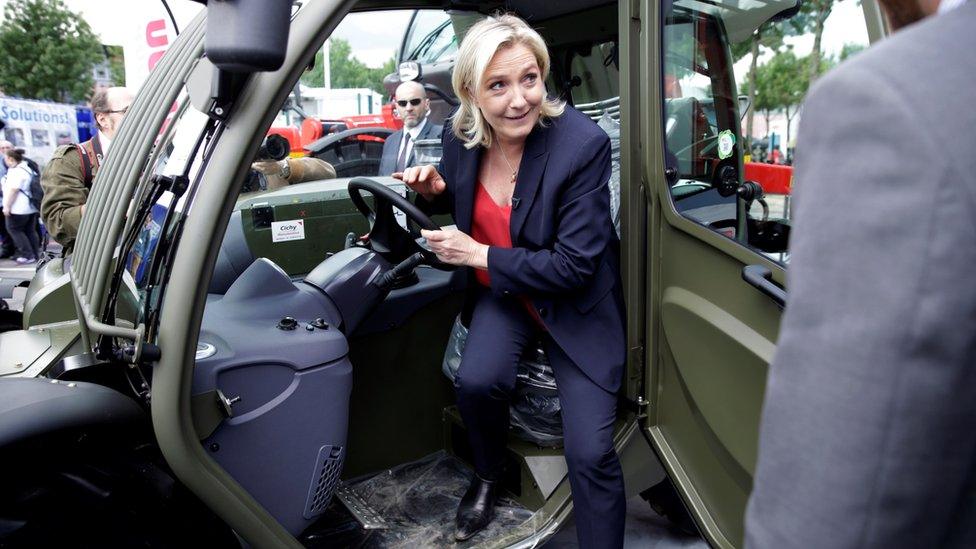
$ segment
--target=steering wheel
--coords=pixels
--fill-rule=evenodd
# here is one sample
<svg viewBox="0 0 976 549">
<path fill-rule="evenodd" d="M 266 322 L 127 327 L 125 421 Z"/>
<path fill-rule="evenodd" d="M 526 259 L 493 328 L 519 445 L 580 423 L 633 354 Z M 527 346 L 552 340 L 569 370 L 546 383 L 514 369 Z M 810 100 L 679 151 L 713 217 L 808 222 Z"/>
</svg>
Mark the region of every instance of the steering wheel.
<svg viewBox="0 0 976 549">
<path fill-rule="evenodd" d="M 454 270 L 455 266 L 441 262 L 432 251 L 418 241 L 420 236 L 401 226 L 397 221 L 394 214 L 394 207 L 404 213 L 408 219 L 423 229 L 432 230 L 440 230 L 439 226 L 414 204 L 398 193 L 381 183 L 367 177 L 357 177 L 348 182 L 348 192 L 351 200 L 356 207 L 369 221 L 371 228 L 369 236 L 370 248 L 394 263 L 399 263 L 411 255 L 419 251 L 424 255 L 424 263 L 441 270 Z M 363 190 L 372 195 L 375 208 L 371 208 L 362 195 Z"/>
</svg>

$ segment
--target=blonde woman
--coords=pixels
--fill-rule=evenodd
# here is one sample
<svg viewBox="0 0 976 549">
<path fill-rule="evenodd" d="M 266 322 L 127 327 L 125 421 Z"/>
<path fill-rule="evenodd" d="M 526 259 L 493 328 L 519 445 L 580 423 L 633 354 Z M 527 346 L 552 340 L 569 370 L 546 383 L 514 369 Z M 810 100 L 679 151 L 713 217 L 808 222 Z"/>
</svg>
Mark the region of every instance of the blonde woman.
<svg viewBox="0 0 976 549">
<path fill-rule="evenodd" d="M 476 474 L 458 509 L 456 539 L 467 540 L 491 521 L 498 492 L 497 482 L 505 460 L 510 395 L 516 383 L 516 364 L 524 348 L 541 338 L 555 374 L 563 413 L 565 447 L 580 547 L 622 547 L 625 501 L 621 468 L 611 441 L 625 354 L 622 299 L 618 261 L 618 241 L 611 223 L 608 184 L 610 172 L 610 139 L 595 123 L 571 107 L 547 97 L 545 83 L 551 62 L 543 39 L 520 18 L 506 15 L 484 19 L 470 29 L 459 49 L 452 87 L 462 103 L 443 135 L 443 157 L 439 166 L 413 167 L 395 175 L 424 197 L 419 204 L 431 211 L 453 212 L 457 230 L 423 231 L 432 250 L 446 263 L 469 267 L 474 276 L 462 316 L 470 330 L 457 381 L 458 403 L 473 451 Z"/>
</svg>

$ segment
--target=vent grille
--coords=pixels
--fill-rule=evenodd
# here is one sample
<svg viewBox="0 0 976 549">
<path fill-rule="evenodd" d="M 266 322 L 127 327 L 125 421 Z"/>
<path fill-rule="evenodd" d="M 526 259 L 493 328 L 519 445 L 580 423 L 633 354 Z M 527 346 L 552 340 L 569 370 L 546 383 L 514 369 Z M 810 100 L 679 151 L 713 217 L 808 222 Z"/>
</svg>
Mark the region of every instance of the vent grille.
<svg viewBox="0 0 976 549">
<path fill-rule="evenodd" d="M 339 482 L 344 458 L 344 447 L 336 445 L 326 445 L 321 447 L 316 461 L 316 465 L 314 470 L 304 513 L 305 518 L 310 519 L 324 512 L 331 501 L 336 488 Z"/>
</svg>

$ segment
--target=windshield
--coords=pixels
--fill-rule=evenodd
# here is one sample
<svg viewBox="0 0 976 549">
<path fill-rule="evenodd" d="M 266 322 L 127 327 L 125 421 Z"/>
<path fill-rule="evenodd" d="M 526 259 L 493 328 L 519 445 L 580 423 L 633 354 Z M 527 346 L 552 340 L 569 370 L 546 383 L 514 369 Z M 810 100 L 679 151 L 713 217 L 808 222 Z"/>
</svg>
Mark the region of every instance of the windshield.
<svg viewBox="0 0 976 549">
<path fill-rule="evenodd" d="M 166 268 L 174 239 L 178 237 L 181 222 L 189 212 L 189 197 L 202 169 L 206 138 L 212 134 L 216 126 L 207 116 L 190 106 L 184 92 L 174 105 L 173 114 L 167 121 L 156 145 L 150 170 L 137 187 L 123 238 L 121 253 L 125 258 L 123 275 L 134 285 L 138 303 L 135 324 L 145 323 L 150 333 L 154 331 L 161 295 L 160 289 L 166 277 Z M 116 278 L 116 287 L 122 282 L 120 276 Z"/>
</svg>

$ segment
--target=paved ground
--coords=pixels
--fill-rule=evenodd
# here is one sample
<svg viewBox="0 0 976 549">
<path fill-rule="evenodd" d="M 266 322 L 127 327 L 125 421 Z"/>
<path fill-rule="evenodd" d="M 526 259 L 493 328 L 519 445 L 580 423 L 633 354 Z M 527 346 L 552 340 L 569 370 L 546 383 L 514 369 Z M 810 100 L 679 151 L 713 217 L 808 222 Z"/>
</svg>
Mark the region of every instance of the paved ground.
<svg viewBox="0 0 976 549">
<path fill-rule="evenodd" d="M 708 549 L 707 543 L 698 536 L 689 536 L 673 528 L 667 520 L 655 513 L 645 501 L 636 495 L 627 501 L 627 515 L 624 548 L 657 549 L 676 549 L 683 548 Z M 571 522 L 564 527 L 548 542 L 543 546 L 547 549 L 568 549 L 580 547 L 577 542 L 575 525 Z"/>
</svg>

